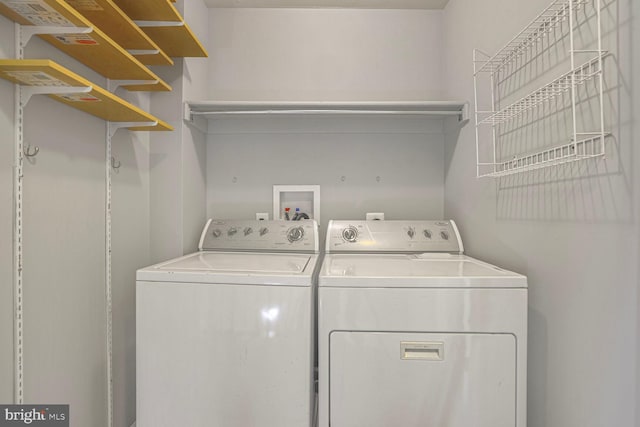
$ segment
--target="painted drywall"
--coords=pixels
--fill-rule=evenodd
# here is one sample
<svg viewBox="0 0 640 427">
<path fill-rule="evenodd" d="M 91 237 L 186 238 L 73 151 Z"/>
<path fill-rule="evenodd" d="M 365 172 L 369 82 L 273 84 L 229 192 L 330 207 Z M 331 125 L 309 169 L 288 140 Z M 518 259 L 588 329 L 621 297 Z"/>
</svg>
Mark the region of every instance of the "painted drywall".
<svg viewBox="0 0 640 427">
<path fill-rule="evenodd" d="M 179 256 L 183 254 L 182 234 L 182 148 L 181 137 L 182 115 L 181 107 L 182 95 L 182 59 L 175 59 L 173 67 L 159 67 L 155 73 L 172 87 L 172 92 L 159 92 L 151 94 L 151 112 L 175 128 L 173 132 L 155 132 L 150 135 L 150 238 L 151 262 L 157 262 Z"/>
<path fill-rule="evenodd" d="M 67 403 L 71 405 L 71 426 L 107 426 L 107 373 L 105 283 L 105 151 L 106 122 L 62 105 L 45 96 L 36 96 L 28 103 L 25 113 L 25 143 L 40 147 L 40 152 L 34 161 L 24 161 L 24 401 L 36 403 Z M 119 130 L 114 137 L 113 154 L 122 167 L 113 174 L 112 233 L 113 260 L 112 273 L 113 298 L 114 426 L 129 426 L 135 419 L 135 339 L 134 296 L 135 269 L 149 264 L 149 231 L 148 134 Z M 0 233 L 7 238 L 0 240 L 0 340 L 0 402 L 13 402 L 13 370 L 12 197 L 14 86 L 3 79 L 0 83 L 0 129 L 5 136 L 0 164 Z M 106 79 L 34 37 L 27 47 L 25 56 L 29 58 L 50 58 L 104 87 Z M 14 25 L 0 16 L 1 57 L 12 58 Z M 117 94 L 145 108 L 149 108 L 149 95 L 135 94 L 119 89 Z"/>
<path fill-rule="evenodd" d="M 57 402 L 71 404 L 71 425 L 105 425 L 107 408 L 105 278 L 105 143 L 105 122 L 76 110 L 67 108 L 45 96 L 32 97 L 25 110 L 25 143 L 40 147 L 40 152 L 33 162 L 25 161 L 24 172 L 24 401 L 29 402 Z M 104 86 L 105 80 L 38 39 L 33 39 L 26 49 L 25 58 L 51 58 Z"/>
<path fill-rule="evenodd" d="M 0 83 L 0 134 L 3 135 L 0 145 L 0 237 L 0 301 L 0 402 L 13 402 L 13 277 L 12 273 L 13 265 L 12 237 L 13 233 L 13 189 L 14 127 L 14 86 L 3 79 Z M 10 42 L 0 43 L 0 57 L 14 57 L 13 39 L 14 35 L 12 23 L 0 15 L 0 39 Z"/>
<path fill-rule="evenodd" d="M 196 128 L 187 127 L 183 120 L 183 102 L 190 98 L 200 98 L 206 90 L 208 63 L 207 59 L 193 58 L 174 58 L 174 67 L 158 67 L 155 71 L 174 88 L 170 93 L 154 93 L 151 98 L 152 112 L 166 121 L 174 127 L 174 132 L 158 133 L 151 134 L 150 187 L 150 214 L 151 262 L 158 262 L 179 256 L 196 249 L 198 240 L 205 218 L 205 198 L 204 133 Z M 208 36 L 208 11 L 201 2 L 177 2 L 178 8 L 184 11 L 184 16 L 196 36 L 206 44 Z"/>
<path fill-rule="evenodd" d="M 413 100 L 438 99 L 442 96 L 440 58 L 442 29 L 440 11 L 416 10 L 288 9 L 211 9 L 209 27 L 210 72 L 207 81 L 209 99 L 221 100 L 292 101 L 322 101 Z"/>
<path fill-rule="evenodd" d="M 183 199 L 183 253 L 195 252 L 206 216 L 206 136 L 202 129 L 182 123 L 182 130 L 183 183 L 182 183 Z M 205 58 L 185 58 L 183 69 L 183 100 L 199 99 L 207 90 L 209 59 Z M 208 10 L 202 2 L 196 1 L 184 2 L 183 16 L 199 39 L 204 41 L 208 41 Z"/>
<path fill-rule="evenodd" d="M 636 145 L 638 120 L 637 100 L 640 94 L 634 80 L 638 73 L 638 2 L 622 0 L 603 1 L 604 47 L 613 54 L 606 58 L 606 121 L 613 134 L 607 143 L 606 159 L 570 164 L 500 179 L 476 179 L 474 127 L 469 126 L 461 131 L 458 139 L 452 138 L 446 142 L 445 215 L 456 220 L 462 232 L 467 253 L 525 274 L 529 277 L 528 427 L 582 427 L 638 425 L 637 407 L 638 325 L 638 173 L 640 162 Z M 481 2 L 470 0 L 452 0 L 445 9 L 443 73 L 449 98 L 473 99 L 472 48 L 492 53 L 504 45 L 548 4 L 547 0 L 489 0 Z M 550 56 L 540 55 L 533 77 L 544 75 L 551 80 L 560 74 L 550 63 L 559 56 L 556 51 Z M 577 31 L 579 41 L 594 35 L 588 24 Z M 564 131 L 561 125 L 550 136 L 556 137 Z M 536 83 L 529 83 L 522 90 L 532 91 Z"/>
<path fill-rule="evenodd" d="M 272 185 L 277 184 L 321 184 L 321 219 L 324 226 L 330 218 L 362 218 L 366 212 L 384 211 L 388 218 L 440 217 L 443 213 L 443 129 L 441 121 L 418 118 L 268 116 L 248 118 L 229 117 L 210 120 L 207 148 L 207 215 L 217 217 L 255 218 L 255 212 L 272 212 Z M 439 63 L 441 36 L 441 14 L 436 11 L 324 9 L 211 9 L 210 14 L 208 96 L 212 100 L 299 101 L 381 101 L 441 99 L 441 68 Z"/>
<path fill-rule="evenodd" d="M 272 212 L 273 184 L 321 185 L 321 230 L 325 229 L 329 219 L 364 219 L 365 212 L 385 212 L 387 219 L 439 217 L 443 214 L 444 154 L 442 121 L 419 117 L 399 117 L 391 118 L 369 117 L 299 117 L 229 118 L 211 121 L 207 147 L 207 213 L 209 217 L 254 219 L 257 212 Z"/>
</svg>

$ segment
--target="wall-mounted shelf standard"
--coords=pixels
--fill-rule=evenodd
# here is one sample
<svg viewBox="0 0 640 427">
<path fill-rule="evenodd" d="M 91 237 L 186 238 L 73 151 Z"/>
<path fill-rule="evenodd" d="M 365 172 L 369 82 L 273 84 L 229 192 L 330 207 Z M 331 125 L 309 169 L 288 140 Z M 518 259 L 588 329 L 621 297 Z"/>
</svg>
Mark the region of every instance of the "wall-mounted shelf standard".
<svg viewBox="0 0 640 427">
<path fill-rule="evenodd" d="M 186 101 L 184 119 L 191 122 L 195 116 L 212 117 L 230 115 L 254 115 L 271 114 L 294 115 L 316 115 L 320 114 L 337 115 L 351 114 L 360 115 L 416 115 L 439 116 L 457 116 L 460 122 L 465 123 L 468 119 L 468 103 L 463 101 L 418 101 L 396 102 L 253 102 L 228 101 Z"/>
<path fill-rule="evenodd" d="M 137 59 L 145 65 L 174 65 L 170 57 L 143 31 L 111 0 L 65 0 L 74 8 L 112 38 L 117 43 L 128 51 Z"/>
<path fill-rule="evenodd" d="M 11 60 L 1 59 L 0 64 L 0 77 L 22 86 L 40 88 L 39 93 L 47 94 L 52 98 L 71 107 L 111 122 L 132 122 L 127 128 L 131 130 L 144 131 L 167 131 L 174 130 L 171 126 L 146 112 L 52 61 L 48 60 Z M 67 93 L 56 94 L 56 88 L 63 89 Z M 157 122 L 156 126 L 150 126 L 148 122 Z M 78 92 L 72 92 L 74 87 L 78 88 Z M 139 122 L 140 126 L 133 123 Z"/>
<path fill-rule="evenodd" d="M 117 5 L 148 35 L 171 57 L 207 57 L 208 55 L 205 49 L 193 33 L 173 4 L 166 0 L 114 0 Z"/>
<path fill-rule="evenodd" d="M 105 77 L 115 80 L 136 80 L 136 84 L 123 85 L 127 90 L 146 91 L 170 91 L 171 87 L 98 28 L 86 18 L 62 0 L 34 0 L 28 3 L 5 0 L 0 0 L 0 13 L 22 25 L 23 33 L 37 33 L 42 38 L 56 47 Z M 26 44 L 30 37 L 22 37 L 22 43 Z"/>
<path fill-rule="evenodd" d="M 601 16 L 601 0 L 555 0 L 523 30 L 493 56 L 476 49 L 474 53 L 474 74 L 477 168 L 477 177 L 499 177 L 590 158 L 603 157 L 605 153 L 605 138 L 609 135 L 604 124 L 603 61 L 607 53 L 602 49 Z M 514 102 L 507 103 L 508 94 L 515 94 L 523 81 L 531 78 L 533 68 L 547 70 L 561 67 L 568 63 L 569 71 Z M 565 141 L 529 141 L 513 134 L 519 131 L 554 138 L 567 127 Z M 567 59 L 558 54 L 560 47 L 553 55 L 544 53 L 552 47 L 561 46 L 568 39 Z M 545 126 L 539 125 L 539 132 L 531 132 L 543 120 L 552 120 L 553 132 L 544 132 Z M 479 84 L 481 79 L 488 82 L 488 86 Z M 544 71 L 537 78 L 546 76 L 549 72 Z M 556 63 L 542 63 L 552 58 Z M 584 34 L 594 35 L 592 40 Z M 564 121 L 562 114 L 569 117 Z M 588 27 L 591 31 L 582 30 Z"/>
</svg>

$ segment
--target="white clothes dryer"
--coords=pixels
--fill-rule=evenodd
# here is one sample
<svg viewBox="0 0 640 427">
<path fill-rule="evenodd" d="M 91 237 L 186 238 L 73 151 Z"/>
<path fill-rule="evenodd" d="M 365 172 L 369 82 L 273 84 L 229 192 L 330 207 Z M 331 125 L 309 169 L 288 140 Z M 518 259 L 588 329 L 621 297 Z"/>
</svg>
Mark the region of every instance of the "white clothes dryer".
<svg viewBox="0 0 640 427">
<path fill-rule="evenodd" d="M 318 278 L 319 422 L 320 427 L 385 427 L 394 426 L 423 427 L 526 427 L 527 278 L 464 255 L 462 242 L 454 221 L 331 221 L 328 227 L 326 253 Z"/>
<path fill-rule="evenodd" d="M 136 333 L 137 427 L 212 427 L 310 427 L 313 413 L 314 395 L 314 300 L 318 243 L 317 222 L 209 220 L 202 234 L 199 252 L 142 269 L 137 272 L 136 295 Z"/>
</svg>

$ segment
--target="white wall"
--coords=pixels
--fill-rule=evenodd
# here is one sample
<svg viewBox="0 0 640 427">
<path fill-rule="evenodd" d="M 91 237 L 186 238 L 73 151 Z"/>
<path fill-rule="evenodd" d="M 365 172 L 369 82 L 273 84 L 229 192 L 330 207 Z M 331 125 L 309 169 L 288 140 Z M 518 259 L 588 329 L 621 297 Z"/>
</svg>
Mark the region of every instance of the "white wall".
<svg viewBox="0 0 640 427">
<path fill-rule="evenodd" d="M 321 225 L 324 230 L 329 219 L 364 219 L 365 212 L 385 212 L 387 219 L 438 217 L 443 215 L 444 155 L 442 121 L 421 118 L 288 117 L 222 119 L 211 121 L 207 149 L 207 213 L 209 217 L 255 219 L 255 212 L 268 212 L 272 215 L 272 185 L 277 184 L 312 184 L 321 186 Z"/>
<path fill-rule="evenodd" d="M 104 276 L 105 244 L 104 227 L 105 125 L 103 121 L 76 110 L 65 107 L 48 97 L 36 96 L 26 105 L 24 122 L 25 143 L 39 147 L 40 151 L 34 161 L 24 161 L 23 227 L 24 267 L 24 401 L 29 402 L 58 402 L 71 404 L 71 425 L 104 425 L 106 421 L 106 348 L 104 294 Z M 24 56 L 31 58 L 50 58 L 73 69 L 99 84 L 104 85 L 104 79 L 38 39 L 32 39 Z M 3 110 L 13 113 L 13 97 L 2 97 Z M 3 369 L 14 360 L 2 358 Z M 6 138 L 6 145 L 13 148 L 13 138 Z M 3 282 L 11 294 L 12 281 Z M 2 21 L 3 28 L 14 26 L 7 21 Z M 12 135 L 13 123 L 10 129 L 2 134 Z M 13 166 L 8 160 L 3 168 Z M 10 180 L 11 173 L 1 174 Z M 14 322 L 3 323 L 12 328 Z"/>
<path fill-rule="evenodd" d="M 45 96 L 35 96 L 25 108 L 25 143 L 37 146 L 41 149 L 34 161 L 24 162 L 24 401 L 34 403 L 67 403 L 71 405 L 71 426 L 105 426 L 107 422 L 107 375 L 105 289 L 105 156 L 106 122 L 65 106 Z M 135 419 L 135 350 L 134 289 L 135 269 L 149 263 L 149 233 L 148 134 L 119 130 L 114 138 L 113 153 L 122 166 L 113 176 L 112 230 L 113 242 L 113 285 L 115 426 L 128 427 Z M 14 131 L 13 84 L 0 80 L 0 130 L 4 137 L 1 145 L 0 182 L 0 257 L 0 402 L 13 402 L 12 190 Z M 106 88 L 105 79 L 35 37 L 26 48 L 26 58 L 50 58 Z M 0 16 L 1 58 L 13 58 L 13 24 Z M 148 94 L 132 94 L 120 89 L 118 94 L 145 108 L 150 107 Z"/>
<path fill-rule="evenodd" d="M 442 94 L 439 60 L 442 30 L 439 11 L 413 10 L 286 9 L 212 9 L 210 13 L 210 72 L 207 81 L 209 98 L 217 100 L 284 100 L 319 101 L 410 100 L 439 99 Z"/>
<path fill-rule="evenodd" d="M 323 227 L 330 218 L 363 218 L 366 212 L 384 211 L 388 218 L 440 217 L 443 213 L 443 130 L 441 121 L 419 118 L 293 117 L 220 118 L 210 121 L 207 149 L 207 216 L 253 218 L 256 212 L 272 212 L 272 185 L 277 184 L 321 184 L 321 217 Z M 210 14 L 208 97 L 215 100 L 294 101 L 380 101 L 441 99 L 441 68 L 439 62 L 441 38 L 441 12 L 421 10 L 282 9 L 211 9 Z"/>
<path fill-rule="evenodd" d="M 183 253 L 197 251 L 197 245 L 206 217 L 206 136 L 204 132 L 198 128 L 182 123 L 183 157 Z M 183 100 L 199 99 L 207 90 L 207 83 L 209 79 L 209 58 L 186 58 L 184 62 L 183 75 Z M 208 39 L 208 27 L 209 21 L 208 10 L 201 1 L 185 2 L 183 16 L 199 39 L 206 43 Z"/>
<path fill-rule="evenodd" d="M 155 133 L 151 135 L 151 193 L 150 197 L 151 258 L 153 263 L 179 256 L 196 250 L 199 236 L 205 220 L 205 138 L 203 132 L 193 127 L 188 127 L 183 120 L 183 101 L 201 98 L 206 91 L 207 74 L 209 62 L 206 58 L 174 58 L 174 67 L 159 67 L 154 70 L 174 88 L 169 93 L 153 93 L 151 100 L 152 112 L 167 121 L 175 130 L 169 133 Z M 208 38 L 208 11 L 200 1 L 177 2 L 178 8 L 184 11 L 183 16 L 196 36 L 206 46 Z"/>
<path fill-rule="evenodd" d="M 475 178 L 475 143 L 472 125 L 463 129 L 458 140 L 446 141 L 445 215 L 458 221 L 468 253 L 528 275 L 530 288 L 529 317 L 529 427 L 582 427 L 639 425 L 636 412 L 638 376 L 638 208 L 640 183 L 636 171 L 640 165 L 637 137 L 639 90 L 633 79 L 638 77 L 638 1 L 611 0 L 603 13 L 605 47 L 613 54 L 606 59 L 606 117 L 614 136 L 608 141 L 606 159 L 565 165 L 497 180 Z M 493 53 L 509 40 L 548 4 L 547 0 L 526 1 L 490 0 L 479 2 L 471 0 L 452 0 L 445 10 L 444 67 L 448 97 L 473 99 L 471 52 L 474 47 Z M 547 78 L 556 77 L 555 70 L 548 66 Z M 580 37 L 589 36 L 589 31 L 582 31 Z M 525 90 L 535 89 L 530 83 Z"/>
</svg>

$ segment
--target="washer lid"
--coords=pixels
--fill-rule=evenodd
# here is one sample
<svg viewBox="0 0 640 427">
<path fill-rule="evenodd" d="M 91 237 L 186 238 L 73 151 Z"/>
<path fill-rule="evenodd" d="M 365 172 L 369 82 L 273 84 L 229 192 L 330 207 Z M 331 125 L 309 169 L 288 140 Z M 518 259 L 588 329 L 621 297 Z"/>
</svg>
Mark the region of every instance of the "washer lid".
<svg viewBox="0 0 640 427">
<path fill-rule="evenodd" d="M 239 284 L 307 286 L 311 285 L 313 273 L 318 255 L 306 254 L 275 253 L 208 252 L 199 252 L 164 262 L 137 271 L 137 280 L 164 282 L 206 283 L 229 284 Z"/>
<path fill-rule="evenodd" d="M 524 276 L 463 255 L 428 253 L 424 254 L 337 254 L 327 255 L 320 270 L 319 287 L 358 287 L 383 288 L 527 288 L 527 280 Z"/>
</svg>

